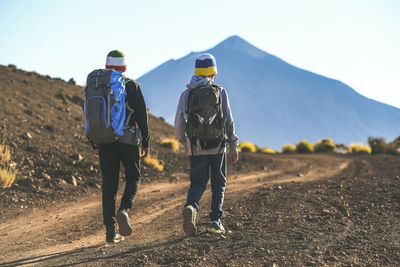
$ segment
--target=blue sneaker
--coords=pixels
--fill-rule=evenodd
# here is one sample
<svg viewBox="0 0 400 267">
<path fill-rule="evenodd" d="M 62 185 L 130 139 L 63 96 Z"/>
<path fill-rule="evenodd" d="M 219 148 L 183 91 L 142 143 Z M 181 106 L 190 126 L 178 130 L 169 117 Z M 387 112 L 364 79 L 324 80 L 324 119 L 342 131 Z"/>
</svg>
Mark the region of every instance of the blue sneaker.
<svg viewBox="0 0 400 267">
<path fill-rule="evenodd" d="M 189 236 L 196 236 L 197 234 L 196 220 L 196 216 L 197 212 L 193 206 L 189 205 L 183 209 L 183 229 L 186 235 Z"/>
<path fill-rule="evenodd" d="M 221 222 L 219 221 L 212 221 L 210 227 L 208 229 L 209 232 L 219 234 L 225 234 L 226 231 L 225 230 Z"/>
</svg>

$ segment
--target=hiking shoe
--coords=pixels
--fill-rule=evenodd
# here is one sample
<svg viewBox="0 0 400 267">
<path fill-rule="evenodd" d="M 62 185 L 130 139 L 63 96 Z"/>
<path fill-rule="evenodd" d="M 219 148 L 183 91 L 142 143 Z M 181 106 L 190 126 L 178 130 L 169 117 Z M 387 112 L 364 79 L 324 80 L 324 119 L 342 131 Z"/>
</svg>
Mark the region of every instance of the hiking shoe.
<svg viewBox="0 0 400 267">
<path fill-rule="evenodd" d="M 117 233 L 114 222 L 112 225 L 107 225 L 106 228 L 106 242 L 110 244 L 114 244 L 119 243 L 119 242 L 124 240 L 124 237 Z"/>
<path fill-rule="evenodd" d="M 119 242 L 124 240 L 124 237 L 119 234 L 120 233 L 116 233 L 113 235 L 106 235 L 106 242 L 110 244 L 114 244 L 119 243 Z"/>
<path fill-rule="evenodd" d="M 210 227 L 208 229 L 209 232 L 214 233 L 221 234 L 225 234 L 226 231 L 225 230 L 221 222 L 219 221 L 212 221 Z"/>
<path fill-rule="evenodd" d="M 196 215 L 197 213 L 193 206 L 189 205 L 183 209 L 183 229 L 184 231 L 187 236 L 195 236 L 197 235 L 196 220 Z"/>
<path fill-rule="evenodd" d="M 128 214 L 126 210 L 121 210 L 116 214 L 115 218 L 119 226 L 119 233 L 123 236 L 127 236 L 131 235 L 132 231 L 132 227 L 130 223 L 130 220 Z"/>
</svg>

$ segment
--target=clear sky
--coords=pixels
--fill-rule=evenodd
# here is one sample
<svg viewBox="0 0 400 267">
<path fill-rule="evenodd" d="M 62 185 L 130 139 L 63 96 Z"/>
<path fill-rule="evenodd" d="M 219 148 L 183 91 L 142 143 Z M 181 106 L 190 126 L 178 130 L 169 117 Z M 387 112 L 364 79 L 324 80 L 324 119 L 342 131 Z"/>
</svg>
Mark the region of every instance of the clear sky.
<svg viewBox="0 0 400 267">
<path fill-rule="evenodd" d="M 84 84 L 86 75 L 93 69 L 104 67 L 106 54 L 111 50 L 118 49 L 126 53 L 128 64 L 127 76 L 137 78 L 171 58 L 177 59 L 193 51 L 207 50 L 231 35 L 238 35 L 259 48 L 297 66 L 344 82 L 363 95 L 400 108 L 400 1 L 396 0 L 263 0 L 205 0 L 201 1 L 183 0 L 113 1 L 91 0 L 0 0 L 0 65 L 14 64 L 23 69 L 66 79 L 73 77 L 79 84 Z"/>
</svg>

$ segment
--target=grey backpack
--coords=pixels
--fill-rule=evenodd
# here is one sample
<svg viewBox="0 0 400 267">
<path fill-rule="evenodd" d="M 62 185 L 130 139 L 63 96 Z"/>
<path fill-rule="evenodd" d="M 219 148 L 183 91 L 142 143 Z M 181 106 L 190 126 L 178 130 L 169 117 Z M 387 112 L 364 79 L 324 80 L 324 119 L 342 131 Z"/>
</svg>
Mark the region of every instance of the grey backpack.
<svg viewBox="0 0 400 267">
<path fill-rule="evenodd" d="M 219 85 L 204 83 L 198 87 L 190 90 L 188 97 L 187 111 L 188 117 L 186 125 L 186 134 L 193 145 L 199 142 L 202 149 L 208 149 L 215 148 L 225 140 L 225 119 L 223 114 L 221 94 L 220 95 Z"/>
<path fill-rule="evenodd" d="M 112 143 L 118 140 L 125 143 L 135 144 L 140 143 L 140 131 L 135 128 L 135 139 L 132 138 L 132 130 L 129 126 L 130 119 L 133 113 L 133 109 L 128 106 L 125 102 L 125 98 L 126 94 L 125 87 L 127 80 L 120 71 L 116 71 L 108 69 L 99 69 L 91 72 L 87 78 L 87 84 L 84 90 L 85 100 L 83 110 L 83 114 L 85 125 L 85 130 L 88 137 L 94 144 L 101 144 Z M 126 109 L 128 109 L 129 113 L 126 119 Z"/>
</svg>

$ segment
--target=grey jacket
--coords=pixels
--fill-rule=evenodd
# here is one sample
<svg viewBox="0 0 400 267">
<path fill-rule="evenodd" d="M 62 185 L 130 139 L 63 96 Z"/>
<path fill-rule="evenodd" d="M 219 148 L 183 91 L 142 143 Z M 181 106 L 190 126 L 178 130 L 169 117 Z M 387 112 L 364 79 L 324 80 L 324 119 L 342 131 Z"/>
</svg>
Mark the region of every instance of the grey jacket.
<svg viewBox="0 0 400 267">
<path fill-rule="evenodd" d="M 194 88 L 195 88 L 204 83 L 209 83 L 213 82 L 209 79 L 194 75 L 188 85 L 186 90 L 181 94 L 177 108 L 175 120 L 174 125 L 176 132 L 177 138 L 184 146 L 188 148 L 188 155 L 209 155 L 226 152 L 226 147 L 220 148 L 221 145 L 215 148 L 207 150 L 204 150 L 200 148 L 199 144 L 195 144 L 191 145 L 190 140 L 186 137 L 185 132 L 186 122 L 188 118 L 188 113 L 187 115 L 186 110 L 188 99 L 189 91 Z M 230 153 L 237 153 L 237 148 L 239 144 L 238 138 L 235 133 L 235 128 L 231 111 L 227 92 L 224 88 L 220 87 L 219 89 L 221 93 L 222 101 L 222 105 L 224 116 L 226 119 L 226 131 L 228 139 L 228 143 L 230 151 Z"/>
</svg>

